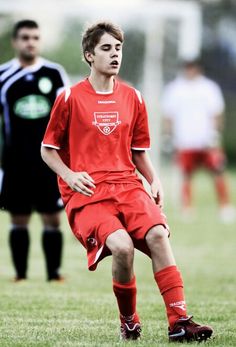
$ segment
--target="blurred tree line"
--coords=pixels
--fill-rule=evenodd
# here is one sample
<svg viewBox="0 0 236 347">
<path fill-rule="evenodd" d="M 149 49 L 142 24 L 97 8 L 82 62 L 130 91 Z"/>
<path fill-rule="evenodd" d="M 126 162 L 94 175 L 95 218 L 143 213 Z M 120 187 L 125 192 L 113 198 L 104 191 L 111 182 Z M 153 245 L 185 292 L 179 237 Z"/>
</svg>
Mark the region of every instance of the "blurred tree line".
<svg viewBox="0 0 236 347">
<path fill-rule="evenodd" d="M 82 77 L 87 76 L 89 72 L 89 68 L 87 63 L 83 62 L 83 56 L 81 46 L 81 37 L 83 30 L 83 22 L 79 19 L 72 19 L 70 18 L 63 23 L 63 32 L 60 38 L 60 45 L 52 49 L 42 51 L 42 55 L 46 58 L 57 62 L 64 66 L 67 72 L 72 78 L 75 81 Z M 123 53 L 125 62 L 122 66 L 120 73 L 121 78 L 124 78 L 135 85 L 139 84 L 142 79 L 143 67 L 143 62 L 145 51 L 145 35 L 141 30 L 135 29 L 129 29 L 125 31 L 125 43 Z M 11 46 L 11 33 L 13 20 L 8 16 L 7 20 L 4 16 L 4 20 L 9 22 L 9 25 L 5 25 L 6 29 L 0 35 L 0 64 L 12 58 L 14 54 L 14 52 Z M 128 58 L 132 56 L 132 59 Z"/>
<path fill-rule="evenodd" d="M 203 34 L 204 32 L 203 40 L 202 59 L 206 74 L 219 83 L 223 90 L 226 102 L 225 126 L 224 133 L 224 145 L 230 163 L 236 163 L 236 139 L 235 135 L 236 129 L 236 57 L 236 43 L 235 39 L 236 35 L 236 1 L 230 0 L 225 0 L 217 3 L 213 3 L 209 1 L 205 3 L 203 0 Z"/>
</svg>

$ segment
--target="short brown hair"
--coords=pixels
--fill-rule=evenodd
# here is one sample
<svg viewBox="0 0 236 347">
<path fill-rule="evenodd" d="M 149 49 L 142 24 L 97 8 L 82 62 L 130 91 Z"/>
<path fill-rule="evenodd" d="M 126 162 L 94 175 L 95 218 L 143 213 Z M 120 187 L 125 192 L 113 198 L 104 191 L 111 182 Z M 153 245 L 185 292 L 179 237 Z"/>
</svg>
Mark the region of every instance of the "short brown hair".
<svg viewBox="0 0 236 347">
<path fill-rule="evenodd" d="M 121 42 L 125 41 L 124 40 L 124 34 L 120 27 L 110 22 L 104 22 L 98 22 L 87 28 L 83 34 L 82 39 L 82 45 L 83 55 L 86 62 L 90 65 L 92 64 L 87 60 L 85 56 L 85 52 L 89 52 L 94 53 L 94 49 L 100 40 L 100 39 L 103 35 L 103 34 L 107 33 L 109 34 Z"/>
<path fill-rule="evenodd" d="M 29 20 L 28 19 L 19 21 L 17 23 L 16 22 L 13 28 L 12 36 L 14 39 L 17 38 L 18 33 L 20 29 L 25 28 L 34 29 L 38 29 L 39 27 L 38 23 L 36 21 L 32 20 Z"/>
</svg>

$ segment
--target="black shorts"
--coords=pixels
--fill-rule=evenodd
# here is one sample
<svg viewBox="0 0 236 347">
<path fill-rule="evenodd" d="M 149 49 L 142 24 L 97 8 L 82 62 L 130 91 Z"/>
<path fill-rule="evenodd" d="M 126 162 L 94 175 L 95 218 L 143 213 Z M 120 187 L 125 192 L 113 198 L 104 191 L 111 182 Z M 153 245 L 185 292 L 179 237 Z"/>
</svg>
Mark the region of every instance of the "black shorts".
<svg viewBox="0 0 236 347">
<path fill-rule="evenodd" d="M 0 198 L 0 207 L 8 211 L 13 214 L 29 214 L 34 211 L 41 213 L 51 214 L 59 211 L 63 209 L 63 205 L 58 188 L 56 175 L 43 163 L 43 165 L 31 167 L 27 167 L 23 165 L 15 167 L 9 167 L 4 169 L 3 174 L 2 184 Z"/>
</svg>

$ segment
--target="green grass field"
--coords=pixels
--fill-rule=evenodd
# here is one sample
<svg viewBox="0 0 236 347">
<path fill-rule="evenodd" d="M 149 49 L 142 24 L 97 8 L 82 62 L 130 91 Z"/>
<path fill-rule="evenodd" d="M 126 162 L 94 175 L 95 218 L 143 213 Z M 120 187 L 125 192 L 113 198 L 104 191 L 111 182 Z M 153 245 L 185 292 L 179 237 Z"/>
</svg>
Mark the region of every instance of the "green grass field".
<svg viewBox="0 0 236 347">
<path fill-rule="evenodd" d="M 7 240 L 8 218 L 7 213 L 0 213 L 1 230 L 0 239 L 0 347 L 26 347 L 33 346 L 44 347 L 85 346 L 94 347 L 104 346 L 108 347 L 125 345 L 118 339 L 118 330 L 119 324 L 116 303 L 111 290 L 111 258 L 107 258 L 101 263 L 96 272 L 90 273 L 87 269 L 85 251 L 73 237 L 64 217 L 63 226 L 65 237 L 63 272 L 68 280 L 63 284 L 50 284 L 45 281 L 45 273 L 40 241 L 41 228 L 37 214 L 33 216 L 31 224 L 31 249 L 29 267 L 29 281 L 17 284 L 9 282 L 14 275 L 11 263 Z M 195 192 L 196 215 L 194 222 L 184 223 L 178 216 L 178 212 L 171 195 L 171 190 L 164 178 L 164 185 L 168 186 L 166 197 L 166 211 L 172 232 L 171 240 L 178 264 L 182 271 L 185 282 L 185 289 L 189 315 L 193 314 L 196 321 L 207 323 L 214 327 L 215 337 L 204 345 L 220 347 L 236 346 L 235 314 L 236 310 L 236 277 L 235 273 L 236 255 L 236 225 L 224 225 L 219 222 L 212 184 L 208 176 L 201 174 L 195 178 Z M 152 276 L 150 260 L 137 251 L 135 265 L 138 288 L 138 309 L 143 325 L 142 339 L 135 343 L 140 347 L 169 346 L 167 338 L 167 327 L 164 306 Z M 232 196 L 236 204 L 236 175 L 231 173 L 230 178 Z M 127 346 L 134 346 L 135 342 L 128 342 Z"/>
</svg>

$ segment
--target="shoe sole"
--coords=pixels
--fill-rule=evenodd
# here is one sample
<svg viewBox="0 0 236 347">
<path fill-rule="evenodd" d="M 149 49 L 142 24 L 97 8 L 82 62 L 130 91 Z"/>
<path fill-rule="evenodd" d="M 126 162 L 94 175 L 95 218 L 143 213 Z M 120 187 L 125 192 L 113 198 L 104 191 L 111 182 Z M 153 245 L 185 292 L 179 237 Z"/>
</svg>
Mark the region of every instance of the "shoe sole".
<svg viewBox="0 0 236 347">
<path fill-rule="evenodd" d="M 197 334 L 196 335 L 195 340 L 199 342 L 205 341 L 210 338 L 211 338 L 211 336 L 213 332 L 214 331 L 208 330 L 200 332 Z"/>
<path fill-rule="evenodd" d="M 194 334 L 194 336 L 188 338 L 187 336 L 175 337 L 173 337 L 169 336 L 169 341 L 172 342 L 181 342 L 188 341 L 186 342 L 195 341 L 200 342 L 205 341 L 210 338 L 213 332 L 212 330 L 206 330 L 204 331 L 199 331 L 199 333 Z"/>
</svg>

